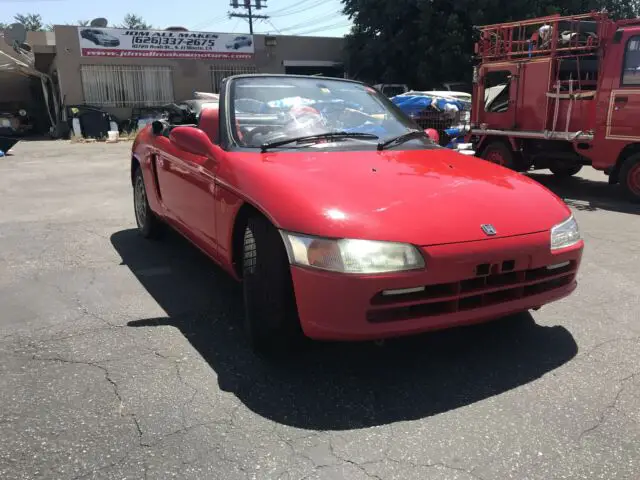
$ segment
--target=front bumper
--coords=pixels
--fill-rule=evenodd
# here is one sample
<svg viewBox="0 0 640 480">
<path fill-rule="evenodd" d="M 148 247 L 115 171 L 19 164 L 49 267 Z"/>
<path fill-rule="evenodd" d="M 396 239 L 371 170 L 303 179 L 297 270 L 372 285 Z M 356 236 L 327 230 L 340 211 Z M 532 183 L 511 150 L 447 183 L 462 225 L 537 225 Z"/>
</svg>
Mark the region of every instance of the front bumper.
<svg viewBox="0 0 640 480">
<path fill-rule="evenodd" d="M 552 253 L 549 248 L 549 232 L 528 235 L 423 248 L 427 270 L 370 276 L 345 275 L 292 266 L 292 276 L 301 325 L 304 332 L 308 337 L 321 340 L 371 340 L 400 336 L 482 322 L 539 307 L 567 296 L 577 287 L 576 276 L 582 258 L 583 243 Z M 383 291 L 409 289 L 425 286 L 424 291 L 388 296 L 381 295 Z M 560 266 L 554 270 L 547 266 Z"/>
</svg>

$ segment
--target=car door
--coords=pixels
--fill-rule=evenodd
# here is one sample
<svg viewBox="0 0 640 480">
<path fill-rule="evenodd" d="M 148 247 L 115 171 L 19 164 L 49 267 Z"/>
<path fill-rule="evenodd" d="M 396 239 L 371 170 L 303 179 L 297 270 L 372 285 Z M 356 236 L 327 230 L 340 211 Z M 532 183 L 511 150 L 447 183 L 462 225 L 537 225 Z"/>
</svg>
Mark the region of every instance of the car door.
<svg viewBox="0 0 640 480">
<path fill-rule="evenodd" d="M 158 178 L 164 203 L 171 219 L 176 223 L 178 228 L 199 247 L 211 256 L 217 256 L 215 232 L 215 175 L 217 168 L 217 163 L 215 159 L 211 159 L 184 151 L 164 135 L 160 140 L 162 147 L 158 155 Z"/>
<path fill-rule="evenodd" d="M 640 123 L 638 119 L 640 115 L 640 28 L 629 28 L 622 34 L 621 43 L 624 47 L 621 70 L 617 70 L 620 74 L 613 74 L 612 86 L 608 109 L 606 139 L 616 140 L 640 141 Z M 611 71 L 615 71 L 612 67 Z"/>
</svg>

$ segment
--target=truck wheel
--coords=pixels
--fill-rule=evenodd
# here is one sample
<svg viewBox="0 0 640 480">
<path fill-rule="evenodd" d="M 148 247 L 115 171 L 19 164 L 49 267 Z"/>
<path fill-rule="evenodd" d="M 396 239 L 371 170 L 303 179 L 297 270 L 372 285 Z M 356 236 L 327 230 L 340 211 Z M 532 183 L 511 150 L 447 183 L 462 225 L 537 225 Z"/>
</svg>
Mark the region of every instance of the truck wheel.
<svg viewBox="0 0 640 480">
<path fill-rule="evenodd" d="M 635 154 L 626 159 L 621 167 L 619 177 L 623 192 L 627 199 L 635 203 L 640 203 L 640 154 Z"/>
<path fill-rule="evenodd" d="M 481 157 L 482 158 L 493 163 L 515 170 L 515 156 L 513 150 L 502 142 L 491 142 L 483 151 Z"/>
<path fill-rule="evenodd" d="M 570 165 L 568 166 L 564 165 L 562 166 L 555 166 L 549 168 L 554 175 L 561 178 L 568 177 L 575 175 L 582 169 L 582 165 Z"/>
<path fill-rule="evenodd" d="M 244 329 L 249 342 L 255 352 L 268 354 L 285 353 L 300 345 L 303 335 L 299 321 L 289 263 L 283 241 L 277 230 L 263 217 L 256 216 L 249 219 L 244 236 L 243 275 L 243 288 L 245 312 Z"/>
</svg>

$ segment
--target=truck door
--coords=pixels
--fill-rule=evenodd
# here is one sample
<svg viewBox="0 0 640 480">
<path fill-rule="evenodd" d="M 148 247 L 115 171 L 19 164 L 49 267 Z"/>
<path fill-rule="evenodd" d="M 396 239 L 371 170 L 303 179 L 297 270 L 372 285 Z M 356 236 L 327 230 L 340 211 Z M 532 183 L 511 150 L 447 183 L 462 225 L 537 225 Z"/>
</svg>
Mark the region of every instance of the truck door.
<svg viewBox="0 0 640 480">
<path fill-rule="evenodd" d="M 622 57 L 614 56 L 621 59 L 621 66 L 611 65 L 611 70 L 613 76 L 607 116 L 606 138 L 612 140 L 640 141 L 640 89 L 640 29 L 623 30 L 620 45 L 624 47 Z"/>
<path fill-rule="evenodd" d="M 481 81 L 478 98 L 474 107 L 479 113 L 479 124 L 486 123 L 488 128 L 503 129 L 512 129 L 516 124 L 516 102 L 518 79 L 516 73 L 516 66 L 509 64 L 487 66 L 481 74 Z"/>
</svg>

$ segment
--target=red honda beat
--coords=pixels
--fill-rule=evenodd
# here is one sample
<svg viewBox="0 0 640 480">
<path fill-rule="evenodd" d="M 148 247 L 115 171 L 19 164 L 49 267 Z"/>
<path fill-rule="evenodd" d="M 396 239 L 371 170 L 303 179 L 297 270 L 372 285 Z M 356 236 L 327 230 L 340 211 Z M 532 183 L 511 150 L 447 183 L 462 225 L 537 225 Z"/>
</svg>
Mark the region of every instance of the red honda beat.
<svg viewBox="0 0 640 480">
<path fill-rule="evenodd" d="M 577 224 L 568 207 L 550 191 L 520 173 L 438 146 L 410 119 L 376 90 L 357 81 L 313 76 L 269 75 L 230 76 L 222 83 L 219 102 L 204 104 L 196 125 L 175 126 L 159 120 L 144 128 L 133 143 L 131 167 L 135 214 L 139 231 L 145 237 L 154 237 L 163 223 L 171 226 L 243 284 L 246 334 L 256 350 L 279 350 L 304 337 L 329 340 L 373 340 L 481 322 L 541 306 L 569 295 L 576 287 L 576 277 L 584 247 Z"/>
</svg>

